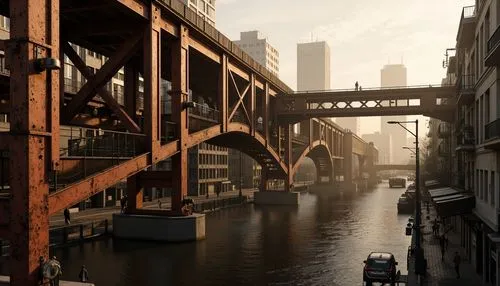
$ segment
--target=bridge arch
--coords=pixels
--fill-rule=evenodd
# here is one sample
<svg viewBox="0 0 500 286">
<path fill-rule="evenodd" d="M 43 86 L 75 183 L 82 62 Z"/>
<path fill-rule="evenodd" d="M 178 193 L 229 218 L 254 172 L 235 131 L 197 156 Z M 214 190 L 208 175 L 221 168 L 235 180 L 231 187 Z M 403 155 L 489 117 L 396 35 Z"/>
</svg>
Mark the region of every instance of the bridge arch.
<svg viewBox="0 0 500 286">
<path fill-rule="evenodd" d="M 328 146 L 324 140 L 316 140 L 318 141 L 313 141 L 311 145 L 301 149 L 294 153 L 294 158 L 293 162 L 292 175 L 296 173 L 300 165 L 305 157 L 311 158 L 316 167 L 317 173 L 317 179 L 319 183 L 321 177 L 328 177 L 331 182 L 333 175 L 333 163 L 332 154 Z"/>
<path fill-rule="evenodd" d="M 259 163 L 268 173 L 268 178 L 277 178 L 281 179 L 285 177 L 288 172 L 286 165 L 280 158 L 278 153 L 270 145 L 266 145 L 265 139 L 256 131 L 254 136 L 250 131 L 250 127 L 245 124 L 232 122 L 228 124 L 228 128 L 227 132 L 222 133 L 220 125 L 212 127 L 208 130 L 203 132 L 205 136 L 200 139 L 204 142 L 215 145 L 229 148 L 241 151 L 249 156 Z"/>
</svg>

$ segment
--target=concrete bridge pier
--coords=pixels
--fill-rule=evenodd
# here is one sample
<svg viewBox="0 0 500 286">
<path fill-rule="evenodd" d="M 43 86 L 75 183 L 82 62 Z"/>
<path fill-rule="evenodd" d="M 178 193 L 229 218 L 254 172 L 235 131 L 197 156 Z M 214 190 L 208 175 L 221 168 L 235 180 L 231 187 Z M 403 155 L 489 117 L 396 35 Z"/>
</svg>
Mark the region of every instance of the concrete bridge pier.
<svg viewBox="0 0 500 286">
<path fill-rule="evenodd" d="M 261 180 L 260 184 L 259 191 L 254 193 L 254 203 L 258 205 L 280 205 L 297 206 L 299 205 L 300 193 L 296 192 L 289 188 L 284 190 L 270 190 L 268 182 L 269 171 L 262 169 L 261 176 Z M 286 186 L 286 180 L 285 183 Z"/>
</svg>

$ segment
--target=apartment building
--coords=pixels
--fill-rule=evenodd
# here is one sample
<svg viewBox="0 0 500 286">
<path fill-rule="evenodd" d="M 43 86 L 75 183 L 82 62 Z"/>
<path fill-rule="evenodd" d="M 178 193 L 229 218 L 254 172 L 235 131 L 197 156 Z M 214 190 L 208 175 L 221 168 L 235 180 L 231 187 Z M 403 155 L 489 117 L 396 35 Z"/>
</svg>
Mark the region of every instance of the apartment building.
<svg viewBox="0 0 500 286">
<path fill-rule="evenodd" d="M 274 75 L 279 76 L 279 54 L 278 50 L 271 45 L 266 37 L 262 36 L 259 31 L 248 31 L 240 33 L 240 39 L 232 42 L 237 45 L 256 61 L 274 74 Z"/>
<path fill-rule="evenodd" d="M 456 102 L 457 111 L 454 125 L 451 129 L 450 144 L 440 144 L 438 149 L 445 153 L 450 145 L 451 184 L 456 188 L 475 197 L 475 206 L 470 213 L 460 215 L 456 225 L 462 235 L 461 240 L 462 246 L 466 249 L 467 257 L 472 263 L 485 282 L 500 286 L 500 232 L 500 192 L 499 183 L 500 159 L 499 155 L 500 143 L 500 86 L 498 76 L 500 61 L 500 1 L 488 0 L 477 0 L 474 6 L 464 7 L 461 16 L 457 34 L 456 53 L 449 61 L 447 82 L 454 81 L 458 89 Z M 437 134 L 445 135 L 446 128 L 442 127 Z"/>
</svg>

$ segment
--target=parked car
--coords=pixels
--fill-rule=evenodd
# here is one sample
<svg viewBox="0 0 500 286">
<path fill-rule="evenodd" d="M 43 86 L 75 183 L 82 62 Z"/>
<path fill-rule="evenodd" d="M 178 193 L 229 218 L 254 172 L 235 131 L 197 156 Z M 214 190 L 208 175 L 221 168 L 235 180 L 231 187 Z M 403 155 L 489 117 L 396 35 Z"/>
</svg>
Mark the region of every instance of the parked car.
<svg viewBox="0 0 500 286">
<path fill-rule="evenodd" d="M 396 282 L 396 266 L 398 265 L 393 254 L 384 252 L 373 252 L 368 255 L 368 259 L 364 261 L 365 265 L 363 271 L 363 280 L 367 286 L 371 286 L 373 282 L 385 283 L 389 283 L 394 286 Z"/>
<path fill-rule="evenodd" d="M 389 179 L 389 187 L 392 188 L 395 186 L 399 186 L 403 188 L 407 187 L 406 186 L 406 180 L 405 178 L 393 177 Z"/>
</svg>

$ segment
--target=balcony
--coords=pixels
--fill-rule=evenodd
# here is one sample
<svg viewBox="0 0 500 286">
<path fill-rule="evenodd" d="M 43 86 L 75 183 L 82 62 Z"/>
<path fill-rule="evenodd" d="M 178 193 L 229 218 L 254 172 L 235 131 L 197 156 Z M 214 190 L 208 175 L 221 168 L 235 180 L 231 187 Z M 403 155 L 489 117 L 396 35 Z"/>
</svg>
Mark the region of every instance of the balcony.
<svg viewBox="0 0 500 286">
<path fill-rule="evenodd" d="M 495 31 L 488 41 L 487 48 L 487 52 L 485 58 L 485 65 L 488 66 L 496 66 L 500 65 L 500 25 Z"/>
<path fill-rule="evenodd" d="M 474 87 L 475 83 L 475 77 L 472 73 L 471 75 L 462 75 L 457 78 L 457 84 L 456 82 L 458 92 L 457 105 L 468 105 L 473 103 L 475 98 L 475 91 Z"/>
<path fill-rule="evenodd" d="M 448 157 L 450 154 L 450 148 L 449 144 L 445 141 L 444 141 L 440 143 L 438 147 L 438 155 L 442 157 Z"/>
<path fill-rule="evenodd" d="M 451 135 L 451 128 L 449 123 L 445 122 L 441 122 L 438 127 L 438 137 L 442 139 L 447 138 Z"/>
<path fill-rule="evenodd" d="M 489 149 L 499 150 L 500 148 L 500 119 L 495 120 L 489 123 L 485 126 L 485 139 L 484 148 Z"/>
<path fill-rule="evenodd" d="M 461 18 L 457 35 L 457 48 L 470 48 L 474 41 L 474 35 L 477 18 L 477 15 L 475 6 L 467 6 L 463 8 Z"/>
<path fill-rule="evenodd" d="M 457 141 L 457 146 L 455 150 L 456 151 L 460 151 L 471 152 L 475 150 L 474 130 L 473 130 L 472 126 L 468 125 L 463 125 L 458 128 Z"/>
</svg>

